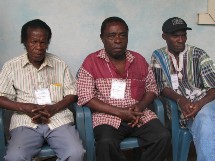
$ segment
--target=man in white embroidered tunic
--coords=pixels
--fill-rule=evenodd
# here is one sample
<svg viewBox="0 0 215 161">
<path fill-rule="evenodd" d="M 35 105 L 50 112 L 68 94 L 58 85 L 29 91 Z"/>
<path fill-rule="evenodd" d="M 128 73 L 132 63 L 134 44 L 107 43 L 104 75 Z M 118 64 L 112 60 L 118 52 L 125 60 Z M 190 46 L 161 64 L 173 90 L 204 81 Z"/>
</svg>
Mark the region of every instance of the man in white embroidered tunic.
<svg viewBox="0 0 215 161">
<path fill-rule="evenodd" d="M 205 51 L 194 46 L 188 45 L 185 44 L 187 39 L 187 30 L 191 30 L 183 19 L 177 17 L 173 17 L 164 22 L 162 29 L 163 31 L 162 37 L 166 42 L 167 46 L 154 51 L 152 57 L 152 65 L 154 73 L 156 76 L 157 86 L 161 93 L 161 94 L 174 100 L 178 103 L 181 114 L 180 122 L 182 126 L 188 127 L 193 136 L 193 138 L 197 154 L 197 161 L 215 161 L 215 138 L 214 140 L 215 132 L 215 67 L 212 60 Z"/>
<path fill-rule="evenodd" d="M 85 151 L 83 148 L 82 143 L 76 130 L 74 124 L 73 126 L 74 121 L 72 112 L 66 108 L 74 102 L 77 101 L 76 90 L 76 83 L 69 70 L 68 66 L 60 59 L 56 56 L 48 53 L 46 51 L 50 42 L 52 33 L 50 27 L 44 22 L 38 19 L 27 22 L 27 23 L 23 25 L 21 32 L 21 43 L 23 43 L 26 49 L 27 53 L 6 62 L 0 74 L 0 106 L 6 109 L 14 111 L 14 113 L 11 119 L 10 130 L 11 139 L 8 142 L 7 152 L 5 158 L 6 161 L 29 161 L 40 151 L 41 147 L 45 141 L 49 144 L 61 161 L 82 161 Z"/>
</svg>

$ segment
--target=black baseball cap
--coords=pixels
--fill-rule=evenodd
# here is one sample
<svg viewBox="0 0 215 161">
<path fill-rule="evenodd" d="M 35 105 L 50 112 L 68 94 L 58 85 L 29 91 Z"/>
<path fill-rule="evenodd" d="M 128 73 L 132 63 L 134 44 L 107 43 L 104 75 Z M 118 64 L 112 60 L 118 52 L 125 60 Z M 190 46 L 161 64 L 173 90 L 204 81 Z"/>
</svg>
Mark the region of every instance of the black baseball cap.
<svg viewBox="0 0 215 161">
<path fill-rule="evenodd" d="M 188 28 L 186 23 L 183 19 L 176 17 L 172 17 L 174 18 L 170 18 L 163 23 L 162 30 L 164 33 L 170 33 L 181 30 L 192 30 L 189 26 Z"/>
</svg>

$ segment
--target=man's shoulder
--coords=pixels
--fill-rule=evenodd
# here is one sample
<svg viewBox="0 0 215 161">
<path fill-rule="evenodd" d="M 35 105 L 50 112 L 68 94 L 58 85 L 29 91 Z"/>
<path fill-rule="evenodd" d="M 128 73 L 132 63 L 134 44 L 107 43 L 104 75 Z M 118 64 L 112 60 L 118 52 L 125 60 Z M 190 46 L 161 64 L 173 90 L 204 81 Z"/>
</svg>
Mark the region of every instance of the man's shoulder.
<svg viewBox="0 0 215 161">
<path fill-rule="evenodd" d="M 27 53 L 24 53 L 24 54 L 14 57 L 5 62 L 4 66 L 5 65 L 14 64 L 21 62 L 22 62 L 22 60 L 26 58 Z"/>
<path fill-rule="evenodd" d="M 163 52 L 161 53 L 165 52 L 166 48 L 166 46 L 159 48 L 153 51 L 153 53 L 160 52 L 158 53 Z"/>
<path fill-rule="evenodd" d="M 56 55 L 51 53 L 46 53 L 46 57 L 47 59 L 52 61 L 53 62 L 58 62 L 59 63 L 66 64 L 64 60 Z"/>
<path fill-rule="evenodd" d="M 58 61 L 63 61 L 61 58 L 54 54 L 50 53 L 46 53 L 46 57 L 49 59 L 52 59 Z"/>
<path fill-rule="evenodd" d="M 103 49 L 99 49 L 101 50 L 98 50 L 87 55 L 87 57 L 96 57 L 101 53 Z"/>
<path fill-rule="evenodd" d="M 87 55 L 84 60 L 85 64 L 87 62 L 91 62 L 92 64 L 92 60 L 94 62 L 95 61 L 99 61 L 101 60 L 97 58 L 101 57 L 99 58 L 103 57 L 104 59 L 105 56 L 103 52 L 102 54 L 103 49 L 99 50 L 98 50 Z"/>
<path fill-rule="evenodd" d="M 145 60 L 145 57 L 140 53 L 135 51 L 129 50 L 127 50 L 130 54 L 136 58 L 140 59 L 138 58 L 143 59 Z"/>
<path fill-rule="evenodd" d="M 198 47 L 191 45 L 187 45 L 188 50 L 190 50 L 195 51 L 191 53 L 196 53 L 196 52 L 200 53 L 204 53 L 206 52 L 202 49 Z"/>
</svg>

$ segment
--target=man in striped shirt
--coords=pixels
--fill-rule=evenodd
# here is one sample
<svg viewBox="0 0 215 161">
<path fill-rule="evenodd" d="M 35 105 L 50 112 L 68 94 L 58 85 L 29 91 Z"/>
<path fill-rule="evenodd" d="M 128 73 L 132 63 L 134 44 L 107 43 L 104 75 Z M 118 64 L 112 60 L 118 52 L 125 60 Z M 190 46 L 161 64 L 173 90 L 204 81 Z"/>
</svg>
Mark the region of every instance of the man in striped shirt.
<svg viewBox="0 0 215 161">
<path fill-rule="evenodd" d="M 10 128 L 11 139 L 8 142 L 7 152 L 5 158 L 6 161 L 12 161 L 17 160 L 22 161 L 26 160 L 30 161 L 40 150 L 45 140 L 55 152 L 60 161 L 82 161 L 85 151 L 83 148 L 82 143 L 73 123 L 74 123 L 73 115 L 71 111 L 66 108 L 77 100 L 76 91 L 76 83 L 70 72 L 68 67 L 63 60 L 52 54 L 46 52 L 52 36 L 50 27 L 44 22 L 38 19 L 27 22 L 27 23 L 23 25 L 21 32 L 21 43 L 23 43 L 27 52 L 20 56 L 12 59 L 5 63 L 0 74 L 0 106 L 3 108 L 14 111 L 14 113 L 11 119 Z"/>
<path fill-rule="evenodd" d="M 187 30 L 191 30 L 183 19 L 177 17 L 173 17 L 164 22 L 162 29 L 163 31 L 162 37 L 167 42 L 167 46 L 153 52 L 151 63 L 156 77 L 158 88 L 161 94 L 174 100 L 178 103 L 181 114 L 180 122 L 182 127 L 188 127 L 192 133 L 197 155 L 197 161 L 210 161 L 215 160 L 215 138 L 214 140 L 215 132 L 215 67 L 212 60 L 205 51 L 194 46 L 188 45 L 185 44 L 187 39 Z"/>
<path fill-rule="evenodd" d="M 96 146 L 96 161 L 125 161 L 127 160 L 120 150 L 119 143 L 127 136 L 131 136 L 138 137 L 141 141 L 145 149 L 140 157 L 140 161 L 163 161 L 167 153 L 170 141 L 170 136 L 168 131 L 163 126 L 157 117 L 155 113 L 150 110 L 149 106 L 155 98 L 157 94 L 157 88 L 153 73 L 150 67 L 143 56 L 133 51 L 127 50 L 128 34 L 128 27 L 125 21 L 118 17 L 109 17 L 103 21 L 101 28 L 101 39 L 104 45 L 104 48 L 91 54 L 86 58 L 79 71 L 78 78 L 78 105 L 88 105 L 93 112 L 92 116 Z"/>
</svg>

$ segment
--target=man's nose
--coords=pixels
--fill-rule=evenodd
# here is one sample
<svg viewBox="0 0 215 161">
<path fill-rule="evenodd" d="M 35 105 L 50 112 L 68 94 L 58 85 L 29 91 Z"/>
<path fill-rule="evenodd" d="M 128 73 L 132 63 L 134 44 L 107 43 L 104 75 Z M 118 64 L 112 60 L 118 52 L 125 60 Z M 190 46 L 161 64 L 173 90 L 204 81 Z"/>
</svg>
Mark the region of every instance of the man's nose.
<svg viewBox="0 0 215 161">
<path fill-rule="evenodd" d="M 179 36 L 178 38 L 178 42 L 183 42 L 184 41 L 183 36 Z"/>
<path fill-rule="evenodd" d="M 121 38 L 120 35 L 116 35 L 114 39 L 114 42 L 119 43 L 121 42 Z"/>
<path fill-rule="evenodd" d="M 44 44 L 39 42 L 36 44 L 36 48 L 39 49 L 40 49 L 44 48 Z"/>
</svg>

